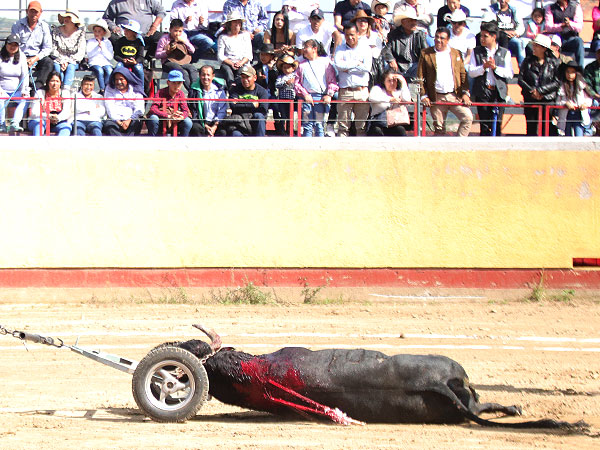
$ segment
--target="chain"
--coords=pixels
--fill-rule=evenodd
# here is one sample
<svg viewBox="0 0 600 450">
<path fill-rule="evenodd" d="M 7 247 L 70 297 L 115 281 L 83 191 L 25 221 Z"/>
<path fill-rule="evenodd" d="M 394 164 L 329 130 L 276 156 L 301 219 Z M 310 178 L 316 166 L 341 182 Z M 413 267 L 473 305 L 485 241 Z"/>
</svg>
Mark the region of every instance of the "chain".
<svg viewBox="0 0 600 450">
<path fill-rule="evenodd" d="M 11 330 L 0 325 L 0 335 L 9 335 L 24 341 L 29 341 L 59 348 L 63 347 L 64 343 L 62 339 L 58 338 L 47 337 L 22 331 L 15 330 Z"/>
</svg>

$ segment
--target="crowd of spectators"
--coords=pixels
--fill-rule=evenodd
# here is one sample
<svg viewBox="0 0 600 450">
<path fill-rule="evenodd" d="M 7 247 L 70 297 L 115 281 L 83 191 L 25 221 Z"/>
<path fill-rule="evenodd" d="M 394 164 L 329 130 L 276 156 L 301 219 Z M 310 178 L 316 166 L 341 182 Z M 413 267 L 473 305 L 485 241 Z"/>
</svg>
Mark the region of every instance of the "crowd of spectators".
<svg viewBox="0 0 600 450">
<path fill-rule="evenodd" d="M 449 0 L 436 12 L 423 0 L 373 0 L 370 5 L 359 0 L 340 0 L 335 6 L 332 20 L 327 20 L 316 0 L 305 13 L 294 0 L 284 0 L 282 10 L 269 16 L 259 0 L 225 0 L 221 20 L 210 19 L 208 0 L 175 0 L 170 10 L 168 32 L 158 31 L 167 13 L 159 0 L 110 0 L 103 17 L 85 27 L 78 11 L 68 9 L 58 15 L 59 25 L 50 27 L 42 18 L 43 10 L 39 1 L 30 1 L 25 17 L 15 23 L 0 52 L 0 106 L 0 132 L 22 132 L 24 127 L 37 136 L 50 131 L 58 135 L 141 135 L 145 125 L 148 135 L 209 136 L 266 136 L 268 112 L 272 109 L 276 134 L 291 134 L 290 102 L 301 100 L 302 136 L 332 136 L 336 127 L 338 136 L 405 136 L 414 123 L 412 104 L 416 101 L 429 110 L 435 135 L 445 135 L 448 111 L 457 116 L 459 136 L 469 136 L 474 119 L 479 121 L 482 136 L 500 136 L 505 103 L 509 103 L 508 87 L 515 76 L 511 56 L 518 60 L 518 79 L 525 105 L 554 105 L 550 135 L 585 136 L 600 132 L 594 125 L 600 98 L 600 6 L 592 11 L 594 34 L 591 47 L 597 59 L 584 67 L 583 12 L 578 0 L 556 0 L 545 6 L 534 0 L 530 18 L 522 18 L 509 0 L 499 0 L 482 9 L 478 36 L 470 30 L 471 12 L 457 0 Z M 539 108 L 524 107 L 527 135 L 539 134 Z M 167 87 L 154 90 L 151 67 L 154 60 L 160 60 Z M 196 64 L 201 58 L 216 59 L 217 66 Z M 90 70 L 77 86 L 76 70 Z M 472 102 L 477 102 L 477 119 L 473 117 Z"/>
</svg>

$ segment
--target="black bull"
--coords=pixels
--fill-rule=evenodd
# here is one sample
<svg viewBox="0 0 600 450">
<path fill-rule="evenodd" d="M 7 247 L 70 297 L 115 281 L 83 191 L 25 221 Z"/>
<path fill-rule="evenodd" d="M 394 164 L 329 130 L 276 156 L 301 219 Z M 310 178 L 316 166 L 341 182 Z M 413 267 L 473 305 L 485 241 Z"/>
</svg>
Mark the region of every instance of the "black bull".
<svg viewBox="0 0 600 450">
<path fill-rule="evenodd" d="M 324 416 L 341 423 L 352 423 L 356 421 L 390 423 L 424 423 L 455 424 L 470 420 L 482 425 L 521 428 L 578 429 L 586 426 L 582 421 L 575 424 L 549 419 L 514 423 L 494 422 L 478 417 L 483 412 L 497 412 L 513 416 L 522 413 L 518 406 L 504 406 L 494 403 L 479 403 L 478 395 L 470 385 L 465 371 L 461 365 L 447 357 L 435 355 L 399 355 L 389 356 L 377 351 L 358 349 L 349 350 L 333 349 L 314 351 L 298 347 L 287 347 L 270 354 L 253 355 L 228 348 L 220 349 L 220 337 L 215 333 L 196 325 L 212 339 L 210 345 L 200 340 L 172 343 L 191 352 L 201 359 L 213 353 L 204 364 L 209 380 L 209 394 L 224 403 L 280 415 L 287 415 L 291 412 Z"/>
</svg>

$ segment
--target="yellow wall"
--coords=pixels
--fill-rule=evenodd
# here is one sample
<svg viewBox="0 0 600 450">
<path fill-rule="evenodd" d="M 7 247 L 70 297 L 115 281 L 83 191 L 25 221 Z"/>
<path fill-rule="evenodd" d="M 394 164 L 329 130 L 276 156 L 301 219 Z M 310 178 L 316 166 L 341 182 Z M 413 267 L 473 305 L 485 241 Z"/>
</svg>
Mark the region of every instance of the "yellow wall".
<svg viewBox="0 0 600 450">
<path fill-rule="evenodd" d="M 573 257 L 600 257 L 600 139 L 434 139 L 377 139 L 225 138 L 221 139 L 179 138 L 62 138 L 4 137 L 0 142 L 0 231 L 3 236 L 0 267 L 476 267 L 571 267 Z"/>
</svg>

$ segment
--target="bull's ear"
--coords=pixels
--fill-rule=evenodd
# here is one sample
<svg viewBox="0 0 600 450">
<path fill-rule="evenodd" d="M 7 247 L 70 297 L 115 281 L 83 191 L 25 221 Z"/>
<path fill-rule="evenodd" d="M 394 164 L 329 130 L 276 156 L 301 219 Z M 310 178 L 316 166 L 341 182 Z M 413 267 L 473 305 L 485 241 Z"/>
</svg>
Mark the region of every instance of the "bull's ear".
<svg viewBox="0 0 600 450">
<path fill-rule="evenodd" d="M 205 328 L 202 324 L 195 324 L 192 326 L 198 329 L 204 333 L 210 338 L 211 342 L 210 346 L 214 353 L 221 348 L 222 342 L 220 337 L 214 330 Z"/>
</svg>

